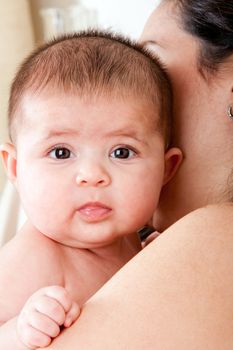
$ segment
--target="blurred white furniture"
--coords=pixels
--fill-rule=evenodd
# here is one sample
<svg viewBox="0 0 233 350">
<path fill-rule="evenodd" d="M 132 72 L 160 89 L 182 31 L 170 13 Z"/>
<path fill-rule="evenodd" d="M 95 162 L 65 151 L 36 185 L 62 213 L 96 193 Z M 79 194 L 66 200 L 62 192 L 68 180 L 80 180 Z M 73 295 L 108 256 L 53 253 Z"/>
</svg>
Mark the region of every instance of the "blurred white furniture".
<svg viewBox="0 0 233 350">
<path fill-rule="evenodd" d="M 72 5 L 60 7 L 58 6 L 40 8 L 39 12 L 42 20 L 43 34 L 43 39 L 48 40 L 61 34 L 84 30 L 88 28 L 96 28 L 98 23 L 97 12 L 94 8 L 88 8 L 84 6 L 80 0 L 78 1 L 76 0 Z"/>
<path fill-rule="evenodd" d="M 7 182 L 1 195 L 0 202 L 0 247 L 13 237 L 26 219 L 26 217 L 20 205 L 19 198 L 17 193 L 13 185 L 9 182 Z"/>
</svg>

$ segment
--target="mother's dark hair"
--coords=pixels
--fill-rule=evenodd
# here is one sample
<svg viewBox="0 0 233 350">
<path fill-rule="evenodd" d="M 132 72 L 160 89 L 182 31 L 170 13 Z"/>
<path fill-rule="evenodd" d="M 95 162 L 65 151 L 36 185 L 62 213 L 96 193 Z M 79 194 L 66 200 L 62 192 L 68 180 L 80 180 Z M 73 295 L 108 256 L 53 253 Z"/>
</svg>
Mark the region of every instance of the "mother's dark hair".
<svg viewBox="0 0 233 350">
<path fill-rule="evenodd" d="M 200 48 L 199 65 L 201 69 L 206 68 L 210 70 L 216 70 L 219 64 L 221 63 L 233 53 L 233 0 L 174 0 L 179 9 L 183 28 L 189 33 L 198 38 L 201 42 Z"/>
</svg>

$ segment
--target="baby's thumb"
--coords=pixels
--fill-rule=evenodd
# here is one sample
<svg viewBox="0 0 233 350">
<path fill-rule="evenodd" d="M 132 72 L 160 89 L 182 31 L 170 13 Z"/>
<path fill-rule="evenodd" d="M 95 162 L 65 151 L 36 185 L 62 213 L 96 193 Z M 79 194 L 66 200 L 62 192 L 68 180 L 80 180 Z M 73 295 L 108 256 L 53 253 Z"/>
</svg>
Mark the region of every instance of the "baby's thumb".
<svg viewBox="0 0 233 350">
<path fill-rule="evenodd" d="M 72 302 L 72 305 L 69 311 L 67 312 L 66 317 L 64 324 L 64 327 L 70 327 L 73 322 L 79 317 L 81 310 L 81 309 L 77 303 L 76 302 Z"/>
</svg>

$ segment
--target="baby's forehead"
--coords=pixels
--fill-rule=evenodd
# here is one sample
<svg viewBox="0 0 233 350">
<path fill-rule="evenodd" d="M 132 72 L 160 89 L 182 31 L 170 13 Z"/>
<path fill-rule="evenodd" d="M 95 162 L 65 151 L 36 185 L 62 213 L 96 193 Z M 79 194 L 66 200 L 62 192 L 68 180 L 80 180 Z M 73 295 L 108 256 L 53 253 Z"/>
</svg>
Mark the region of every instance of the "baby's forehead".
<svg viewBox="0 0 233 350">
<path fill-rule="evenodd" d="M 149 96 L 139 94 L 124 88 L 123 86 L 112 90 L 102 88 L 91 93 L 74 89 L 66 90 L 60 88 L 60 87 L 49 86 L 40 90 L 27 90 L 22 96 L 18 106 L 18 110 L 15 114 L 19 117 L 24 115 L 33 114 L 36 118 L 36 110 L 42 106 L 46 107 L 51 106 L 57 107 L 60 102 L 62 108 L 63 106 L 62 101 L 66 101 L 65 108 L 72 108 L 72 102 L 78 101 L 85 107 L 102 105 L 103 103 L 107 105 L 113 103 L 117 106 L 118 105 L 130 107 L 134 110 L 139 107 L 146 112 L 152 111 L 147 115 L 151 117 L 153 113 L 153 118 L 158 117 L 158 113 L 160 110 L 160 103 Z M 69 100 L 71 103 L 69 106 Z"/>
<path fill-rule="evenodd" d="M 128 95 L 112 93 L 111 92 L 92 95 L 85 94 L 81 96 L 73 91 L 66 92 L 59 90 L 46 89 L 39 92 L 27 91 L 22 98 L 15 115 L 15 132 L 19 132 L 21 128 L 26 126 L 33 128 L 42 120 L 47 120 L 48 128 L 60 122 L 63 126 L 74 120 L 79 120 L 83 124 L 88 119 L 92 118 L 93 122 L 98 123 L 117 122 L 117 118 L 125 125 L 131 124 L 132 125 L 137 121 L 146 127 L 156 129 L 159 124 L 159 108 L 151 103 L 147 98 L 128 93 Z M 75 118 L 69 118 L 75 116 Z"/>
<path fill-rule="evenodd" d="M 122 98 L 135 97 L 136 102 L 143 97 L 152 110 L 156 110 L 160 109 L 161 114 L 167 115 L 170 108 L 170 85 L 167 79 L 166 72 L 155 57 L 135 43 L 131 43 L 129 40 L 105 33 L 93 33 L 93 31 L 70 36 L 65 36 L 57 39 L 42 46 L 36 50 L 25 60 L 17 74 L 12 85 L 9 104 L 9 122 L 10 130 L 13 124 L 24 117 L 24 113 L 17 113 L 25 103 L 24 97 L 30 89 L 30 92 L 37 93 L 50 88 L 54 94 L 60 89 L 66 92 L 77 92 L 81 96 L 98 95 L 102 93 L 109 95 L 115 94 L 116 98 Z M 162 113 L 162 109 L 165 109 L 165 113 Z M 36 110 L 33 117 L 36 118 Z"/>
</svg>

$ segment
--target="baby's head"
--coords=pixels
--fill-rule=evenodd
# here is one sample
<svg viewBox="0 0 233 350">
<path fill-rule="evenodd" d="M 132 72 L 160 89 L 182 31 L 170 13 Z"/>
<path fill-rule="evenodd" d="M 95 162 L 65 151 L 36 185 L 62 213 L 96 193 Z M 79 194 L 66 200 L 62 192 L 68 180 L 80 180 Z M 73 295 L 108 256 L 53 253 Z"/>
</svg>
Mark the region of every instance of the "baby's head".
<svg viewBox="0 0 233 350">
<path fill-rule="evenodd" d="M 66 35 L 54 40 L 38 48 L 26 59 L 17 73 L 11 88 L 8 113 L 9 128 L 11 140 L 15 141 L 23 124 L 22 102 L 27 95 L 37 95 L 45 91 L 62 92 L 75 94 L 81 98 L 89 97 L 110 96 L 127 100 L 129 97 L 144 100 L 154 112 L 154 124 L 156 128 L 161 130 L 166 145 L 169 145 L 171 125 L 171 103 L 172 97 L 170 85 L 164 70 L 156 57 L 134 42 L 121 36 L 105 32 L 87 31 L 76 34 Z"/>
<path fill-rule="evenodd" d="M 86 247 L 108 244 L 118 237 L 137 231 L 149 221 L 157 205 L 162 186 L 173 176 L 181 159 L 181 152 L 175 148 L 169 148 L 171 125 L 171 88 L 165 72 L 156 59 L 138 45 L 122 37 L 107 33 L 90 31 L 62 37 L 44 45 L 31 54 L 22 65 L 16 76 L 11 89 L 9 109 L 9 127 L 12 144 L 3 145 L 1 153 L 9 177 L 17 187 L 27 216 L 38 230 L 57 241 L 73 246 Z"/>
</svg>

